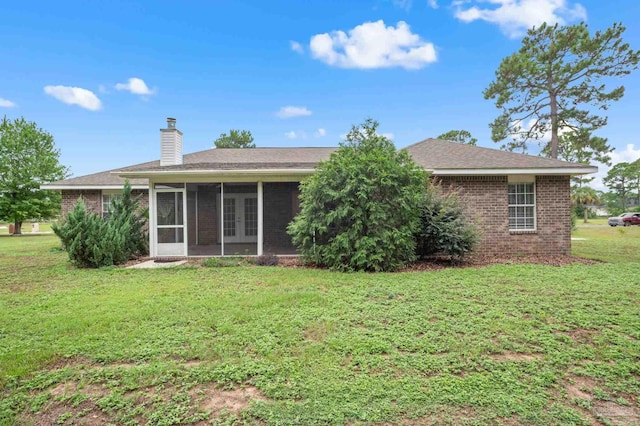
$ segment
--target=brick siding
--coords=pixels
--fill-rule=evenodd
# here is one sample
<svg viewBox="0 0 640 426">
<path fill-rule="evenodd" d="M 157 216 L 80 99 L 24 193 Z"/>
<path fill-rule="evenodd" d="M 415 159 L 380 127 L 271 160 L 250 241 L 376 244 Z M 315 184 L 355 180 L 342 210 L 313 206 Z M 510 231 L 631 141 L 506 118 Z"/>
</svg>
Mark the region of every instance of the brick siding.
<svg viewBox="0 0 640 426">
<path fill-rule="evenodd" d="M 443 176 L 438 178 L 445 188 L 456 188 L 460 190 L 461 200 L 466 206 L 467 213 L 473 218 L 481 232 L 481 243 L 478 252 L 498 255 L 503 254 L 568 255 L 571 250 L 570 195 L 570 176 L 537 176 L 535 181 L 536 201 L 536 218 L 537 226 L 535 231 L 510 231 L 508 219 L 508 178 L 504 176 Z"/>
<path fill-rule="evenodd" d="M 82 197 L 86 205 L 88 210 L 100 214 L 102 213 L 102 190 L 62 190 L 61 217 L 65 217 L 74 207 L 80 197 Z M 132 189 L 132 195 L 135 196 L 143 194 L 140 201 L 141 208 L 148 208 L 148 190 Z"/>
</svg>

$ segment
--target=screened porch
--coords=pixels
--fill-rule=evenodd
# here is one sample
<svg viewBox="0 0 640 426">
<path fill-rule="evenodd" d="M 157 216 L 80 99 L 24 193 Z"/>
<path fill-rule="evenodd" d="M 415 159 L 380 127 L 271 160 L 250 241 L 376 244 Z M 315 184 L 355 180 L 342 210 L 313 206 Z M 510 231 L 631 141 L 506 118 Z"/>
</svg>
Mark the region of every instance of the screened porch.
<svg viewBox="0 0 640 426">
<path fill-rule="evenodd" d="M 214 183 L 203 182 L 199 183 L 154 183 L 153 188 L 153 202 L 150 206 L 152 221 L 152 257 L 171 256 L 190 256 L 194 257 L 215 256 L 253 256 L 267 253 L 279 255 L 295 255 L 296 251 L 286 230 L 287 226 L 299 210 L 298 191 L 298 182 Z"/>
</svg>

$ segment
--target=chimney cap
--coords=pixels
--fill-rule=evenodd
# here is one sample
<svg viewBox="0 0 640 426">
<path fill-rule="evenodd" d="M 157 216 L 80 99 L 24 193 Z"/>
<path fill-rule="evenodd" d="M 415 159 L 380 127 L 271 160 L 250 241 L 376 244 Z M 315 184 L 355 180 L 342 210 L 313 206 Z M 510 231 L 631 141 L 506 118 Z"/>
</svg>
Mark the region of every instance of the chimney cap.
<svg viewBox="0 0 640 426">
<path fill-rule="evenodd" d="M 167 127 L 170 129 L 175 129 L 176 125 L 176 119 L 174 118 L 168 117 L 167 120 Z"/>
</svg>

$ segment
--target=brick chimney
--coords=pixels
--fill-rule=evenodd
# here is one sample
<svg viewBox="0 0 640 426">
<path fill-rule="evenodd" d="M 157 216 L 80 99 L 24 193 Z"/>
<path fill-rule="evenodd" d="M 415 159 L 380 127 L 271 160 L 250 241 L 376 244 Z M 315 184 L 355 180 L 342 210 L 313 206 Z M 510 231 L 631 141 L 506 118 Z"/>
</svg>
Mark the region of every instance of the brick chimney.
<svg viewBox="0 0 640 426">
<path fill-rule="evenodd" d="M 176 128 L 176 118 L 167 118 L 167 129 L 160 129 L 161 133 L 161 154 L 160 165 L 163 166 L 180 165 L 183 163 L 182 150 L 182 139 L 183 133 Z"/>
</svg>

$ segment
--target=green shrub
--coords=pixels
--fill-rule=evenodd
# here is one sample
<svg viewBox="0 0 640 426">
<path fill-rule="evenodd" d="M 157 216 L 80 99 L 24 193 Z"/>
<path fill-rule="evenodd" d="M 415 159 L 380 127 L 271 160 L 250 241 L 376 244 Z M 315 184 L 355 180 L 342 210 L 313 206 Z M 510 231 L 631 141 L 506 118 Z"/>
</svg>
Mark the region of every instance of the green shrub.
<svg viewBox="0 0 640 426">
<path fill-rule="evenodd" d="M 452 261 L 462 260 L 465 256 L 473 251 L 479 242 L 478 230 L 475 226 L 467 217 L 459 200 L 458 192 L 454 190 L 444 191 L 440 185 L 430 182 L 426 188 L 420 219 L 421 227 L 416 236 L 416 251 L 419 257 L 423 257 L 438 254 L 448 255 Z"/>
<path fill-rule="evenodd" d="M 60 224 L 52 224 L 52 230 L 61 240 L 63 248 L 67 251 L 70 261 L 78 267 L 100 267 L 121 264 L 132 258 L 145 254 L 148 248 L 147 243 L 145 211 L 139 212 L 139 197 L 132 198 L 130 185 L 127 180 L 124 188 L 122 198 L 114 203 L 114 208 L 108 219 L 104 219 L 95 213 L 87 211 L 84 201 L 79 199 L 74 208 Z"/>
<path fill-rule="evenodd" d="M 123 222 L 107 221 L 93 212 L 88 212 L 83 200 L 79 199 L 74 208 L 60 224 L 53 224 L 52 228 L 54 232 L 61 240 L 63 248 L 67 251 L 70 261 L 78 267 L 90 267 L 97 268 L 126 262 L 128 258 L 126 250 L 125 236 L 127 229 Z"/>
<path fill-rule="evenodd" d="M 112 204 L 112 211 L 109 217 L 109 221 L 119 222 L 119 226 L 127 227 L 128 231 L 125 235 L 125 248 L 129 258 L 142 256 L 148 254 L 148 240 L 147 227 L 148 209 L 140 209 L 140 201 L 142 194 L 135 197 L 132 196 L 132 189 L 127 179 L 123 189 L 122 195 L 119 199 L 115 199 Z"/>
<path fill-rule="evenodd" d="M 300 187 L 301 211 L 287 228 L 304 261 L 342 271 L 391 271 L 415 260 L 415 242 L 413 238 L 419 227 L 419 214 L 425 186 L 425 171 L 416 165 L 406 151 L 397 151 L 391 141 L 377 133 L 378 123 L 370 119 L 358 128 L 354 126 L 336 152 L 332 154 L 329 160 L 319 164 L 314 174 L 303 181 Z"/>
</svg>

